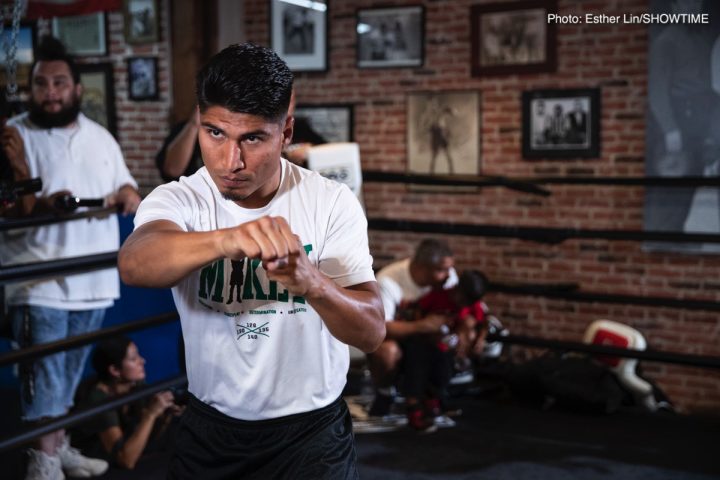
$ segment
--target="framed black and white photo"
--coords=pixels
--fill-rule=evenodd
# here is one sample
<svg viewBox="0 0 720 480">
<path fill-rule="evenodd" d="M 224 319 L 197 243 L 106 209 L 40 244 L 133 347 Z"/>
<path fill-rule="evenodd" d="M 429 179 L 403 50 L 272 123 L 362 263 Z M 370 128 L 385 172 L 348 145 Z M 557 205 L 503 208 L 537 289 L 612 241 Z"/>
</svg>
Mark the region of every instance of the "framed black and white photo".
<svg viewBox="0 0 720 480">
<path fill-rule="evenodd" d="M 113 75 L 113 67 L 111 63 L 99 63 L 97 64 L 79 64 L 78 68 L 80 72 L 80 82 L 83 87 L 83 92 L 81 104 L 81 109 L 84 114 L 104 127 L 112 134 L 117 137 L 115 98 Z"/>
<path fill-rule="evenodd" d="M 465 174 L 478 175 L 480 171 L 480 93 L 476 91 L 415 92 L 408 95 L 407 106 L 407 147 L 408 173 L 436 174 L 440 175 Z"/>
<path fill-rule="evenodd" d="M 86 15 L 59 17 L 54 17 L 52 21 L 52 30 L 53 36 L 61 40 L 70 54 L 78 56 L 105 56 L 107 52 L 106 25 L 106 18 L 104 12 Z"/>
<path fill-rule="evenodd" d="M 156 0 L 124 0 L 124 13 L 125 39 L 127 43 L 134 44 L 150 43 L 157 42 L 159 38 L 158 31 L 158 13 Z"/>
<path fill-rule="evenodd" d="M 471 70 L 473 76 L 500 75 L 547 72 L 556 71 L 556 28 L 554 23 L 547 22 L 548 14 L 557 12 L 556 0 L 528 0 L 517 2 L 473 5 L 471 9 Z"/>
<path fill-rule="evenodd" d="M 132 100 L 142 101 L 155 100 L 159 99 L 158 76 L 158 65 L 157 58 L 153 57 L 132 57 L 127 60 L 129 98 Z"/>
<path fill-rule="evenodd" d="M 328 67 L 327 36 L 328 2 L 324 0 L 291 1 L 279 0 L 270 0 L 270 25 L 271 47 L 288 65 L 290 69 L 297 72 L 308 71 L 325 71 Z"/>
<path fill-rule="evenodd" d="M 17 38 L 17 50 L 15 54 L 16 64 L 16 83 L 19 89 L 24 90 L 29 88 L 30 69 L 34 60 L 34 51 L 36 39 L 35 23 L 27 23 L 23 22 L 19 27 Z M 0 64 L 2 67 L 0 70 L 0 82 L 3 86 L 7 84 L 7 53 L 4 48 L 0 48 Z M 4 45 L 9 42 L 12 32 L 12 26 L 9 24 L 5 24 L 0 41 Z"/>
<path fill-rule="evenodd" d="M 413 67 L 419 67 L 423 65 L 424 55 L 424 6 L 408 6 L 406 7 L 397 7 L 362 9 L 358 10 L 356 30 L 357 34 L 357 64 L 358 68 Z"/>
<path fill-rule="evenodd" d="M 349 142 L 353 140 L 353 110 L 352 105 L 344 104 L 327 104 L 325 105 L 298 105 L 294 112 L 296 133 L 297 138 L 304 136 L 309 136 L 300 131 L 300 129 L 310 129 L 312 133 L 319 135 L 325 143 L 345 142 Z M 321 143 L 318 141 L 310 143 Z"/>
<path fill-rule="evenodd" d="M 598 157 L 600 153 L 600 89 L 567 89 L 565 90 L 539 90 L 523 92 L 522 99 L 523 121 L 522 131 L 523 141 L 523 157 L 528 158 L 537 158 Z"/>
</svg>

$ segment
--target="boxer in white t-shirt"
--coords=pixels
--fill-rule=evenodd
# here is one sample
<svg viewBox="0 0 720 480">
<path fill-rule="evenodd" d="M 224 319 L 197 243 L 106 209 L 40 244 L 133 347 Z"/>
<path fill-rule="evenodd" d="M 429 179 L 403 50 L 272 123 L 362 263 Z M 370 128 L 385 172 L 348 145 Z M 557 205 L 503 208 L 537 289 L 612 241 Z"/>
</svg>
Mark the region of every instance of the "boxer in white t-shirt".
<svg viewBox="0 0 720 480">
<path fill-rule="evenodd" d="M 368 247 L 367 222 L 357 200 L 348 188 L 281 159 L 281 150 L 292 138 L 293 118 L 288 113 L 293 76 L 286 64 L 269 49 L 249 44 L 231 46 L 214 56 L 196 77 L 200 120 L 199 141 L 205 166 L 195 174 L 156 188 L 141 204 L 135 220 L 136 228 L 118 255 L 122 278 L 129 284 L 148 287 L 171 287 L 183 328 L 191 399 L 180 429 L 168 478 L 357 478 L 356 458 L 349 414 L 341 398 L 349 363 L 348 344 L 367 352 L 375 350 L 385 336 L 383 312 Z M 237 282 L 238 268 L 243 268 L 243 283 Z M 242 289 L 238 298 L 231 288 Z"/>
</svg>

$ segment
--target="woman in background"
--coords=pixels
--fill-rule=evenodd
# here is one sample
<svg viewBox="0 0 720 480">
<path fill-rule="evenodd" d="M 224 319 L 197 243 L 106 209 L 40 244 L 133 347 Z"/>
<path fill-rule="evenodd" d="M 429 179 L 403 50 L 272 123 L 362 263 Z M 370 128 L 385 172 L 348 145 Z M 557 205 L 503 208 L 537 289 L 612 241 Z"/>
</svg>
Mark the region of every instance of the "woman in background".
<svg viewBox="0 0 720 480">
<path fill-rule="evenodd" d="M 173 416 L 179 414 L 182 408 L 175 404 L 172 392 L 164 391 L 144 400 L 124 405 L 115 410 L 110 410 L 79 426 L 74 434 L 73 443 L 81 445 L 86 449 L 94 447 L 102 449 L 98 453 L 122 468 L 133 469 L 144 451 L 165 451 L 170 437 L 167 433 L 168 425 Z M 145 381 L 145 360 L 139 353 L 136 345 L 128 338 L 123 335 L 98 343 L 92 357 L 92 363 L 98 378 L 84 389 L 85 393 L 76 405 L 81 408 L 104 402 L 113 397 L 127 393 Z"/>
</svg>

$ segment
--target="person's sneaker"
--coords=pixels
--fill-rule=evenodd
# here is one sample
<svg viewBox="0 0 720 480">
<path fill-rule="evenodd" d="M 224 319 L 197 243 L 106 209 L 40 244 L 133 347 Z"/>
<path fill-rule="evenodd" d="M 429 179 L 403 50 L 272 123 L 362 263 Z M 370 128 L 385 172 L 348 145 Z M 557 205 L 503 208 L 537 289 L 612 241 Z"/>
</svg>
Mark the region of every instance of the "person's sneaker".
<svg viewBox="0 0 720 480">
<path fill-rule="evenodd" d="M 91 458 L 83 456 L 78 449 L 71 447 L 67 435 L 58 451 L 58 456 L 62 468 L 69 476 L 79 478 L 87 478 L 104 474 L 108 470 L 109 464 L 104 460 Z"/>
<path fill-rule="evenodd" d="M 368 411 L 368 415 L 372 417 L 382 417 L 388 415 L 394 402 L 394 397 L 380 393 L 377 393 Z"/>
<path fill-rule="evenodd" d="M 444 410 L 441 402 L 438 398 L 430 397 L 425 399 L 424 405 L 429 417 L 430 417 L 435 425 L 440 428 L 447 428 L 456 426 L 456 422 L 449 417 Z"/>
<path fill-rule="evenodd" d="M 431 433 L 436 431 L 438 427 L 434 423 L 431 419 L 426 418 L 422 409 L 420 408 L 414 408 L 408 410 L 407 416 L 408 420 L 408 424 L 411 428 L 420 433 Z"/>
<path fill-rule="evenodd" d="M 451 385 L 460 385 L 472 383 L 474 379 L 474 375 L 471 369 L 465 371 L 455 372 L 455 374 L 451 377 L 450 382 Z"/>
<path fill-rule="evenodd" d="M 58 456 L 52 456 L 38 450 L 30 449 L 28 451 L 30 458 L 27 467 L 25 480 L 64 480 L 65 476 L 62 469 L 60 460 Z"/>
<path fill-rule="evenodd" d="M 435 426 L 439 428 L 450 428 L 456 426 L 456 422 L 451 418 L 447 415 L 443 414 L 432 418 Z"/>
</svg>

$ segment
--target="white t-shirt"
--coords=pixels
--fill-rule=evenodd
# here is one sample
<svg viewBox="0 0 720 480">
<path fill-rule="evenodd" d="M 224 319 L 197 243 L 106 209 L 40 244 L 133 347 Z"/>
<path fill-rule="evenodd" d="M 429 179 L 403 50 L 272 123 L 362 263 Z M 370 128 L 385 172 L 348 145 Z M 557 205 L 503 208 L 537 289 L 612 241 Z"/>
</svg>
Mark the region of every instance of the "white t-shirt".
<svg viewBox="0 0 720 480">
<path fill-rule="evenodd" d="M 385 312 L 385 317 L 386 321 L 391 321 L 395 319 L 397 308 L 417 300 L 432 290 L 429 286 L 421 287 L 416 284 L 412 278 L 410 272 L 410 258 L 391 263 L 380 270 L 377 275 L 377 280 Z M 453 287 L 458 283 L 458 278 L 455 269 L 451 267 L 448 278 L 443 286 L 446 289 Z"/>
<path fill-rule="evenodd" d="M 249 420 L 267 419 L 314 410 L 328 405 L 339 397 L 345 384 L 349 361 L 348 346 L 332 336 L 320 317 L 302 297 L 294 297 L 280 284 L 268 280 L 260 261 L 244 259 L 241 263 L 223 259 L 192 273 L 172 289 L 182 326 L 185 341 L 189 390 L 203 402 L 234 418 Z M 342 288 L 374 280 L 367 236 L 367 222 L 356 198 L 347 187 L 283 160 L 281 182 L 277 193 L 267 206 L 257 209 L 246 209 L 222 197 L 204 166 L 193 175 L 158 187 L 141 204 L 135 218 L 135 228 L 155 220 L 170 220 L 186 231 L 209 231 L 236 226 L 266 215 L 284 217 L 309 253 L 310 262 Z M 241 303 L 236 300 L 241 289 Z"/>
<path fill-rule="evenodd" d="M 47 196 L 61 190 L 68 190 L 79 198 L 103 198 L 125 185 L 137 186 L 124 161 L 119 145 L 108 131 L 82 114 L 78 116 L 76 125 L 68 128 L 41 129 L 30 122 L 26 113 L 8 120 L 8 124 L 17 128 L 24 142 L 24 146 L 31 177 L 41 177 L 43 185 L 39 196 Z M 0 250 L 0 261 L 3 266 L 81 256 L 117 251 L 119 247 L 119 226 L 115 214 L 104 218 L 91 218 L 5 232 Z M 49 279 L 42 279 L 10 285 L 7 292 L 8 304 L 29 304 L 69 310 L 85 310 L 110 306 L 119 295 L 119 280 L 116 268 Z"/>
</svg>

